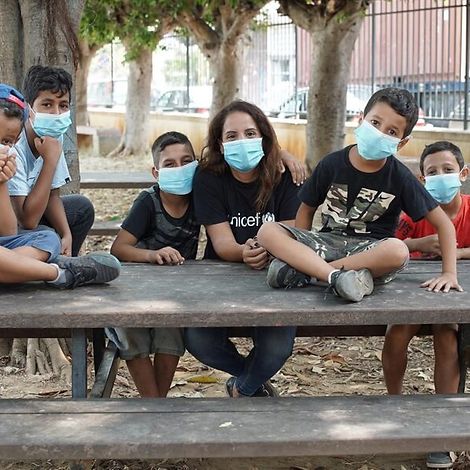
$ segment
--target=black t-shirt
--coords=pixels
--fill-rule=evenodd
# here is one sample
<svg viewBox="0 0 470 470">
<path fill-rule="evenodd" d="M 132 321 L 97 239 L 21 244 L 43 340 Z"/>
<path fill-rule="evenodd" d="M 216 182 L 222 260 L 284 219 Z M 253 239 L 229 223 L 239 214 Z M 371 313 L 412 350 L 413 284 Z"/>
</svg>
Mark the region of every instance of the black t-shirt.
<svg viewBox="0 0 470 470">
<path fill-rule="evenodd" d="M 388 157 L 382 169 L 372 173 L 365 173 L 356 169 L 349 160 L 349 151 L 352 145 L 330 154 L 321 160 L 311 176 L 304 184 L 299 193 L 300 200 L 312 208 L 322 205 L 322 231 L 338 231 L 349 235 L 369 237 L 379 239 L 394 236 L 400 213 L 403 209 L 415 222 L 421 219 L 438 204 L 406 166 L 393 156 Z"/>
<path fill-rule="evenodd" d="M 197 221 L 202 224 L 209 225 L 229 222 L 232 232 L 237 243 L 244 244 L 248 238 L 253 238 L 257 233 L 260 226 L 266 221 L 277 221 L 294 219 L 300 202 L 298 198 L 298 188 L 292 181 L 291 173 L 287 169 L 282 175 L 280 182 L 275 188 L 263 212 L 256 211 L 255 204 L 259 186 L 259 181 L 248 183 L 243 183 L 234 178 L 228 168 L 223 174 L 218 175 L 206 170 L 199 169 L 196 173 L 193 185 L 193 195 Z M 220 259 L 213 248 L 209 238 L 204 258 L 215 259 Z"/>
<path fill-rule="evenodd" d="M 197 249 L 200 226 L 195 219 L 193 203 L 191 199 L 185 214 L 180 218 L 175 218 L 168 214 L 161 201 L 158 185 L 154 186 L 141 192 L 134 202 L 128 215 L 122 224 L 122 228 L 138 239 L 136 246 L 145 249 L 156 250 L 168 246 L 177 249 L 185 259 L 196 259 Z"/>
</svg>

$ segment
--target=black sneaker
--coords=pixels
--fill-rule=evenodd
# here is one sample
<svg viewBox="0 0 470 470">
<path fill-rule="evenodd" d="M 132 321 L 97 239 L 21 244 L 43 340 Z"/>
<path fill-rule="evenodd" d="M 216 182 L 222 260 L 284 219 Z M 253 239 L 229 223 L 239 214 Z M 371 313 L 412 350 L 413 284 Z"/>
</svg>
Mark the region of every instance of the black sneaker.
<svg viewBox="0 0 470 470">
<path fill-rule="evenodd" d="M 279 393 L 277 390 L 270 381 L 267 381 L 257 390 L 253 396 L 258 397 L 279 397 Z"/>
<path fill-rule="evenodd" d="M 57 287 L 69 289 L 88 284 L 99 284 L 109 282 L 115 279 L 119 276 L 121 267 L 120 262 L 113 255 L 106 253 L 92 253 L 87 255 L 79 257 L 67 257 L 61 256 L 57 259 L 56 264 L 65 271 L 65 281 L 59 284 L 55 284 Z"/>
<path fill-rule="evenodd" d="M 350 301 L 355 302 L 361 301 L 364 296 L 369 295 L 373 292 L 374 286 L 373 277 L 368 269 L 352 270 L 344 270 L 342 269 L 331 274 L 331 281 L 329 285 L 335 294 L 336 295 Z"/>
<path fill-rule="evenodd" d="M 270 381 L 266 381 L 260 388 L 259 387 L 251 397 L 278 397 L 279 394 Z M 232 398 L 234 397 L 233 392 L 234 386 L 235 388 L 236 377 L 230 377 L 226 382 L 225 386 L 227 395 Z M 244 395 L 239 392 L 238 397 L 242 398 L 244 397 L 248 397 L 248 395 Z"/>
<path fill-rule="evenodd" d="M 311 282 L 311 277 L 298 271 L 286 263 L 280 260 L 275 258 L 271 263 L 268 269 L 267 276 L 267 285 L 273 288 L 284 288 L 305 287 Z"/>
</svg>

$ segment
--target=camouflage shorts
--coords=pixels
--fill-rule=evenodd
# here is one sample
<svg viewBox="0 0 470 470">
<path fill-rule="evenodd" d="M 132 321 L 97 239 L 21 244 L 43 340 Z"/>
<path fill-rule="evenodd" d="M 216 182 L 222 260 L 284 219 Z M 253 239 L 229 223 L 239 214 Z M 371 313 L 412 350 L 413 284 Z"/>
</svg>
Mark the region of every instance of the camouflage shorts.
<svg viewBox="0 0 470 470">
<path fill-rule="evenodd" d="M 377 246 L 387 239 L 374 239 L 362 237 L 345 235 L 337 232 L 326 232 L 310 231 L 290 226 L 280 223 L 282 227 L 291 233 L 296 240 L 312 249 L 313 251 L 327 262 L 330 262 L 369 250 Z M 408 265 L 408 259 L 400 268 L 373 280 L 377 283 L 385 283 L 389 282 L 395 278 L 397 273 L 403 270 Z"/>
</svg>

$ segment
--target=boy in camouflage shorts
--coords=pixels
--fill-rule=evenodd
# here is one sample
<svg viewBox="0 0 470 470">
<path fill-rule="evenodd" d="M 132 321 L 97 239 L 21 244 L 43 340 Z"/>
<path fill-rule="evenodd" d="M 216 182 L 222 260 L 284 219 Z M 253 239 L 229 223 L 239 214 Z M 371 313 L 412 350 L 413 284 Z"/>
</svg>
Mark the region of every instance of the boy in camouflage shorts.
<svg viewBox="0 0 470 470">
<path fill-rule="evenodd" d="M 447 292 L 451 289 L 461 290 L 456 276 L 456 240 L 454 227 L 444 212 L 406 166 L 393 155 L 406 144 L 418 117 L 418 108 L 411 94 L 405 90 L 389 88 L 376 92 L 367 103 L 359 126 L 355 132 L 357 144 L 332 153 L 323 158 L 298 194 L 302 202 L 296 216 L 295 227 L 274 223 L 264 223 L 257 234 L 261 245 L 275 257 L 268 270 L 267 283 L 274 288 L 304 286 L 313 278 L 327 282 L 336 295 L 354 303 L 373 292 L 374 281 L 387 282 L 407 264 L 410 255 L 404 242 L 393 237 L 402 210 L 415 221 L 425 218 L 436 228 L 442 252 L 442 274 L 423 283 L 428 290 Z M 321 204 L 322 226 L 319 232 L 311 231 L 313 216 Z"/>
</svg>

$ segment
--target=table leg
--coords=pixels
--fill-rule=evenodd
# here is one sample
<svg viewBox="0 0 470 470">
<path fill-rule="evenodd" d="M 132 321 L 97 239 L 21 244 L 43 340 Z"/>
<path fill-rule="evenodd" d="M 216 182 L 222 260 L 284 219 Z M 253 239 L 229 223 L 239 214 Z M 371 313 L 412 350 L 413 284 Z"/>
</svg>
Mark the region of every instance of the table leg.
<svg viewBox="0 0 470 470">
<path fill-rule="evenodd" d="M 87 340 L 86 331 L 83 327 L 78 329 L 72 329 L 72 398 L 86 398 L 87 394 Z"/>
<path fill-rule="evenodd" d="M 466 381 L 467 369 L 470 365 L 470 324 L 459 324 L 458 337 L 459 362 L 460 368 L 460 375 L 459 392 L 464 394 L 465 390 L 465 385 Z"/>
<path fill-rule="evenodd" d="M 94 363 L 95 375 L 97 374 L 103 358 L 105 351 L 105 333 L 103 328 L 95 328 L 92 330 L 93 342 L 93 359 Z"/>
</svg>

